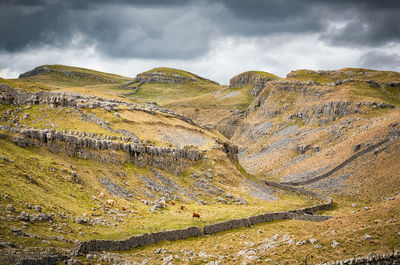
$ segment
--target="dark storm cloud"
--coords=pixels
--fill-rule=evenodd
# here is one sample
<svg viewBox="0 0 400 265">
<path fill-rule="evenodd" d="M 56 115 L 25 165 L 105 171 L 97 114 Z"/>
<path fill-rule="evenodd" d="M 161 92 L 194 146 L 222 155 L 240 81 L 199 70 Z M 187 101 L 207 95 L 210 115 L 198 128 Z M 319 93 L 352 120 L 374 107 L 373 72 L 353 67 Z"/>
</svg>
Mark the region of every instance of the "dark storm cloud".
<svg viewBox="0 0 400 265">
<path fill-rule="evenodd" d="M 30 47 L 45 45 L 65 47 L 73 40 L 80 36 L 81 45 L 95 44 L 98 50 L 104 54 L 117 57 L 144 58 L 189 59 L 203 55 L 210 49 L 212 41 L 220 37 L 233 36 L 260 37 L 286 33 L 298 36 L 308 33 L 318 34 L 323 42 L 336 46 L 376 47 L 400 40 L 400 25 L 397 21 L 400 14 L 400 1 L 372 1 L 340 0 L 334 1 L 300 0 L 248 0 L 244 1 L 224 0 L 209 0 L 195 1 L 173 0 L 169 1 L 161 0 L 132 1 L 124 0 L 107 1 L 103 0 L 72 1 L 58 0 L 2 0 L 0 4 L 0 50 L 11 52 L 20 51 Z"/>
<path fill-rule="evenodd" d="M 400 23 L 397 22 L 400 15 L 400 1 L 396 0 L 384 0 L 380 1 L 372 0 L 337 0 L 333 1 L 325 0 L 303 0 L 265 1 L 255 0 L 239 1 L 221 0 L 232 14 L 232 18 L 236 18 L 242 22 L 238 26 L 239 30 L 238 34 L 251 34 L 258 35 L 283 32 L 296 33 L 316 32 L 320 34 L 321 40 L 328 42 L 334 45 L 353 46 L 374 46 L 400 40 Z M 342 24 L 342 27 L 332 28 L 330 24 Z"/>
<path fill-rule="evenodd" d="M 400 41 L 400 24 L 397 22 L 400 15 L 400 1 L 351 1 L 343 4 L 343 12 L 346 23 L 343 27 L 328 30 L 322 35 L 330 44 L 334 45 L 347 46 L 374 47 Z"/>
<path fill-rule="evenodd" d="M 0 41 L 0 50 L 11 52 L 19 51 L 28 48 L 47 44 L 58 47 L 66 46 L 77 36 L 81 36 L 85 44 L 96 44 L 98 49 L 105 54 L 120 57 L 155 58 L 192 58 L 202 54 L 208 50 L 210 42 L 216 31 L 212 21 L 209 17 L 214 12 L 209 12 L 204 7 L 184 1 L 170 1 L 167 6 L 162 0 L 140 1 L 47 1 L 43 0 L 29 1 L 9 1 L 1 1 L 0 8 L 0 33 L 2 37 Z"/>
</svg>

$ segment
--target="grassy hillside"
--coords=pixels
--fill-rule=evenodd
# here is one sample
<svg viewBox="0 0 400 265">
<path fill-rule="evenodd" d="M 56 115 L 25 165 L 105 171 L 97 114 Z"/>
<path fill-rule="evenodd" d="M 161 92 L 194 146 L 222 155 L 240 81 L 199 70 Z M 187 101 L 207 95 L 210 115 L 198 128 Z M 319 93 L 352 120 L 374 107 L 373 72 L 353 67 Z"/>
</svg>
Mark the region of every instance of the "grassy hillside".
<svg viewBox="0 0 400 265">
<path fill-rule="evenodd" d="M 136 92 L 131 94 L 127 95 L 127 98 L 134 100 L 138 100 L 141 102 L 155 102 L 161 105 L 165 105 L 185 98 L 190 98 L 194 97 L 214 91 L 219 88 L 219 85 L 212 83 L 194 83 L 186 82 L 181 84 L 161 83 L 147 83 L 140 86 Z"/>
<path fill-rule="evenodd" d="M 3 193 L 2 199 L 1 216 L 5 217 L 9 215 L 14 216 L 13 212 L 7 211 L 7 205 L 12 204 L 16 214 L 24 211 L 30 214 L 38 214 L 34 209 L 29 209 L 28 205 L 40 205 L 43 213 L 54 214 L 53 223 L 41 222 L 30 224 L 23 229 L 24 233 L 32 233 L 40 238 L 17 237 L 10 232 L 12 227 L 19 227 L 24 224 L 14 218 L 3 222 L 0 236 L 3 240 L 27 247 L 38 246 L 73 246 L 69 243 L 50 238 L 54 236 L 62 236 L 68 240 L 83 240 L 91 238 L 108 238 L 119 239 L 142 233 L 181 228 L 196 225 L 202 225 L 234 218 L 245 217 L 259 213 L 296 208 L 300 206 L 316 204 L 311 200 L 299 197 L 294 194 L 280 194 L 282 201 L 263 202 L 244 194 L 236 183 L 228 190 L 235 194 L 243 194 L 248 201 L 249 205 L 233 205 L 226 207 L 221 203 L 216 203 L 209 205 L 200 205 L 182 198 L 177 200 L 177 205 L 168 205 L 164 210 L 150 213 L 151 206 L 146 205 L 141 201 L 150 199 L 139 188 L 144 185 L 136 175 L 149 176 L 155 178 L 151 168 L 139 167 L 129 163 L 122 165 L 105 164 L 97 161 L 74 158 L 65 155 L 52 153 L 43 148 L 21 148 L 5 140 L 1 140 L 0 155 L 6 157 L 15 162 L 7 162 L 2 159 L 0 173 L 2 177 L 0 183 Z M 117 183 L 138 195 L 129 200 L 118 197 L 108 192 L 98 179 L 106 177 Z M 165 176 L 173 180 L 186 189 L 193 185 L 193 180 L 189 176 L 195 168 L 200 172 L 209 168 L 207 163 L 200 163 L 183 175 L 175 176 L 167 172 L 159 171 Z M 215 181 L 223 180 L 227 182 L 237 183 L 241 181 L 240 176 L 232 172 L 233 168 L 226 163 L 225 177 L 216 177 Z M 95 220 L 102 219 L 98 225 L 80 224 L 75 220 L 85 217 Z M 203 218 L 198 220 L 190 217 L 193 211 L 199 212 Z M 106 204 L 107 199 L 115 199 L 115 205 L 111 207 Z M 184 211 L 179 210 L 180 205 L 186 206 Z M 101 192 L 106 195 L 102 198 L 98 197 Z M 75 174 L 79 176 L 79 182 L 74 178 Z M 42 245 L 43 239 L 50 241 Z M 127 207 L 125 211 L 121 210 L 122 206 Z M 58 225 L 63 228 L 57 230 Z M 224 184 L 224 189 L 229 187 Z M 54 230 L 48 228 L 53 226 Z"/>
<path fill-rule="evenodd" d="M 262 213 L 299 208 L 320 203 L 315 199 L 266 187 L 249 175 L 225 153 L 222 144 L 228 140 L 217 132 L 199 127 L 171 113 L 165 113 L 151 107 L 132 105 L 127 98 L 122 98 L 120 92 L 127 90 L 113 88 L 114 84 L 89 84 L 84 80 L 74 87 L 57 79 L 48 82 L 61 82 L 58 90 L 45 93 L 57 93 L 40 103 L 16 105 L 0 104 L 0 125 L 10 129 L 0 131 L 0 187 L 2 191 L 0 213 L 3 222 L 0 237 L 2 241 L 21 246 L 24 250 L 45 251 L 50 247 L 71 249 L 75 246 L 77 240 L 98 239 L 121 239 L 138 234 L 194 226 L 201 226 L 234 218 L 246 217 Z M 118 145 L 125 144 L 137 137 L 145 148 L 177 148 L 181 150 L 197 150 L 203 152 L 203 158 L 193 161 L 178 157 L 169 161 L 168 157 L 151 154 L 136 158 L 137 154 L 103 148 L 91 149 L 72 142 L 65 142 L 73 136 L 94 139 L 98 142 L 111 141 Z M 46 129 L 65 134 L 64 140 L 55 139 L 42 142 L 26 138 L 34 146 L 24 146 L 19 139 L 24 136 L 23 129 Z M 46 79 L 37 79 L 45 73 L 32 77 L 36 82 L 30 82 L 30 78 L 3 81 L 14 88 L 32 92 L 55 89 L 36 88 L 36 84 L 44 84 Z M 69 102 L 67 107 L 49 102 L 50 98 L 70 97 L 62 92 L 81 92 L 80 100 L 86 100 L 83 95 L 90 95 L 87 100 L 93 105 L 96 99 L 105 106 L 87 107 L 83 105 L 73 105 L 73 96 L 60 102 Z M 193 88 L 188 81 L 177 85 L 197 92 L 202 85 L 210 89 L 219 85 L 200 78 Z M 6 247 L 2 261 L 11 257 Z M 191 218 L 194 211 L 200 213 L 201 219 Z M 166 206 L 159 208 L 153 208 L 165 200 Z M 10 95 L 2 90 L 3 100 Z M 114 205 L 107 204 L 107 200 L 114 200 Z M 159 86 L 159 82 L 145 84 Z M 114 104 L 111 111 L 107 104 Z M 115 104 L 117 98 L 124 100 Z M 102 98 L 92 98 L 91 94 Z"/>
<path fill-rule="evenodd" d="M 154 264 L 204 264 L 218 260 L 225 264 L 312 264 L 397 249 L 400 243 L 399 197 L 400 103 L 400 73 L 351 68 L 332 71 L 297 70 L 282 79 L 268 73 L 252 71 L 243 74 L 275 79 L 254 93 L 255 83 L 248 83 L 242 74 L 234 77 L 237 86 L 226 87 L 186 71 L 168 68 L 156 68 L 140 74 L 134 79 L 75 67 L 48 65 L 45 70 L 33 70 L 30 77 L 0 80 L 19 91 L 7 92 L 8 87 L 2 87 L 0 98 L 0 115 L 0 217 L 1 221 L 0 238 L 0 263 L 13 263 L 24 252 L 60 251 L 74 248 L 77 242 L 89 239 L 122 239 L 139 234 L 207 224 L 269 212 L 281 211 L 319 204 L 317 199 L 263 185 L 262 180 L 286 182 L 333 197 L 334 208 L 323 213 L 334 217 L 325 222 L 310 222 L 295 220 L 276 221 L 208 236 L 158 244 L 118 253 L 100 253 L 93 260 L 90 256 L 78 257 L 84 263 L 114 264 L 117 260 Z M 46 133 L 35 138 L 32 128 L 50 130 Z M 145 102 L 155 102 L 187 117 L 179 116 L 173 112 Z M 9 104 L 10 97 L 20 97 L 15 102 L 27 100 L 31 103 Z M 201 155 L 196 158 L 182 155 L 191 152 Z M 23 91 L 42 93 L 25 97 Z M 193 211 L 199 213 L 201 218 L 192 218 Z M 239 146 L 238 156 L 234 153 L 234 144 Z M 323 178 L 316 180 L 321 174 L 331 172 Z"/>
<path fill-rule="evenodd" d="M 43 65 L 31 71 L 39 70 L 37 74 L 33 72 L 31 76 L 23 77 L 21 78 L 25 81 L 38 83 L 45 84 L 50 86 L 59 87 L 86 86 L 88 85 L 111 84 L 116 85 L 126 83 L 132 80 L 132 78 L 125 77 L 118 75 L 106 73 L 89 69 L 69 66 L 59 65 Z M 41 72 L 40 73 L 40 69 L 44 69 L 45 72 Z"/>
</svg>

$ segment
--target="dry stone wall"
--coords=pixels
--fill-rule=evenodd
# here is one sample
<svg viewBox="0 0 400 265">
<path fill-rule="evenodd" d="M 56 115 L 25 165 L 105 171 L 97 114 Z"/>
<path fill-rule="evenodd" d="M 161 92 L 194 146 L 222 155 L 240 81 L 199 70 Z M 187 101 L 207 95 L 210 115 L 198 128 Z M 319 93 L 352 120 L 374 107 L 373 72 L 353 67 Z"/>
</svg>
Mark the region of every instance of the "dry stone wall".
<svg viewBox="0 0 400 265">
<path fill-rule="evenodd" d="M 170 230 L 161 232 L 144 234 L 137 236 L 135 236 L 125 240 L 91 240 L 80 243 L 75 250 L 75 255 L 80 255 L 96 251 L 126 251 L 138 247 L 158 243 L 165 240 L 169 241 L 173 241 L 181 239 L 185 239 L 191 237 L 196 237 L 202 235 L 201 230 L 197 227 L 190 227 L 184 229 L 174 230 Z"/>
<path fill-rule="evenodd" d="M 393 129 L 389 131 L 386 137 L 382 140 L 374 144 L 368 146 L 362 150 L 354 154 L 332 169 L 320 175 L 314 177 L 307 180 L 301 181 L 285 182 L 280 184 L 294 186 L 298 186 L 307 185 L 326 178 L 330 176 L 355 160 L 368 153 L 373 151 L 378 153 L 379 148 L 386 148 L 390 145 L 397 141 L 400 137 L 400 128 L 396 128 L 398 129 Z"/>
<path fill-rule="evenodd" d="M 61 264 L 59 263 L 67 260 L 70 259 L 70 256 L 65 254 L 54 254 L 52 255 L 46 255 L 39 257 L 33 257 L 25 259 L 23 259 L 16 263 L 18 265 L 54 265 Z"/>
<path fill-rule="evenodd" d="M 400 265 L 400 252 L 398 249 L 398 251 L 391 253 L 380 254 L 376 255 L 372 255 L 365 257 L 350 258 L 345 260 L 339 261 L 330 262 L 319 264 L 317 265 L 343 265 L 347 264 L 358 265 Z"/>
</svg>

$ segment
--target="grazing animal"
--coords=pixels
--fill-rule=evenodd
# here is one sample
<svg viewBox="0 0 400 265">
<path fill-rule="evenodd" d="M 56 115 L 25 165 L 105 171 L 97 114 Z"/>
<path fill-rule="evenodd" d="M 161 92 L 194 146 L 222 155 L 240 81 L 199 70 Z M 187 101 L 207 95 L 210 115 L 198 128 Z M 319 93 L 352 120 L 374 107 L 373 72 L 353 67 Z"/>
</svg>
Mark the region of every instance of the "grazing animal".
<svg viewBox="0 0 400 265">
<path fill-rule="evenodd" d="M 126 211 L 127 209 L 127 207 L 126 206 L 122 206 L 120 207 L 122 211 Z"/>
<path fill-rule="evenodd" d="M 192 217 L 195 218 L 200 218 L 200 214 L 196 212 L 193 212 L 193 213 Z"/>
<path fill-rule="evenodd" d="M 104 193 L 102 192 L 100 192 L 99 197 L 99 198 L 103 198 L 104 197 Z"/>
<path fill-rule="evenodd" d="M 181 204 L 180 209 L 183 211 L 185 207 L 182 205 Z"/>
<path fill-rule="evenodd" d="M 171 205 L 175 205 L 177 203 L 173 200 L 171 200 L 170 203 Z"/>
<path fill-rule="evenodd" d="M 108 200 L 105 202 L 109 205 L 114 206 L 115 201 L 113 200 Z"/>
</svg>

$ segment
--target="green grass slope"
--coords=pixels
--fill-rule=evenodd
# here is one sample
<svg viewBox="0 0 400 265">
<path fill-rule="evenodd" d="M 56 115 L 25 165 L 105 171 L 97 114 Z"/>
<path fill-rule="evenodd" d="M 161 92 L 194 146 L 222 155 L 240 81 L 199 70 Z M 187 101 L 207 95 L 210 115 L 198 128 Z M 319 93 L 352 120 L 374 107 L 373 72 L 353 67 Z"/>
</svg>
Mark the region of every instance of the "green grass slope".
<svg viewBox="0 0 400 265">
<path fill-rule="evenodd" d="M 130 86 L 139 86 L 137 90 L 126 96 L 131 99 L 143 102 L 155 102 L 161 105 L 171 104 L 173 102 L 206 94 L 220 89 L 220 85 L 217 83 L 189 72 L 177 69 L 162 67 L 160 67 L 138 74 L 136 78 L 138 80 L 146 79 L 146 81 L 142 83 L 138 82 Z"/>
</svg>

